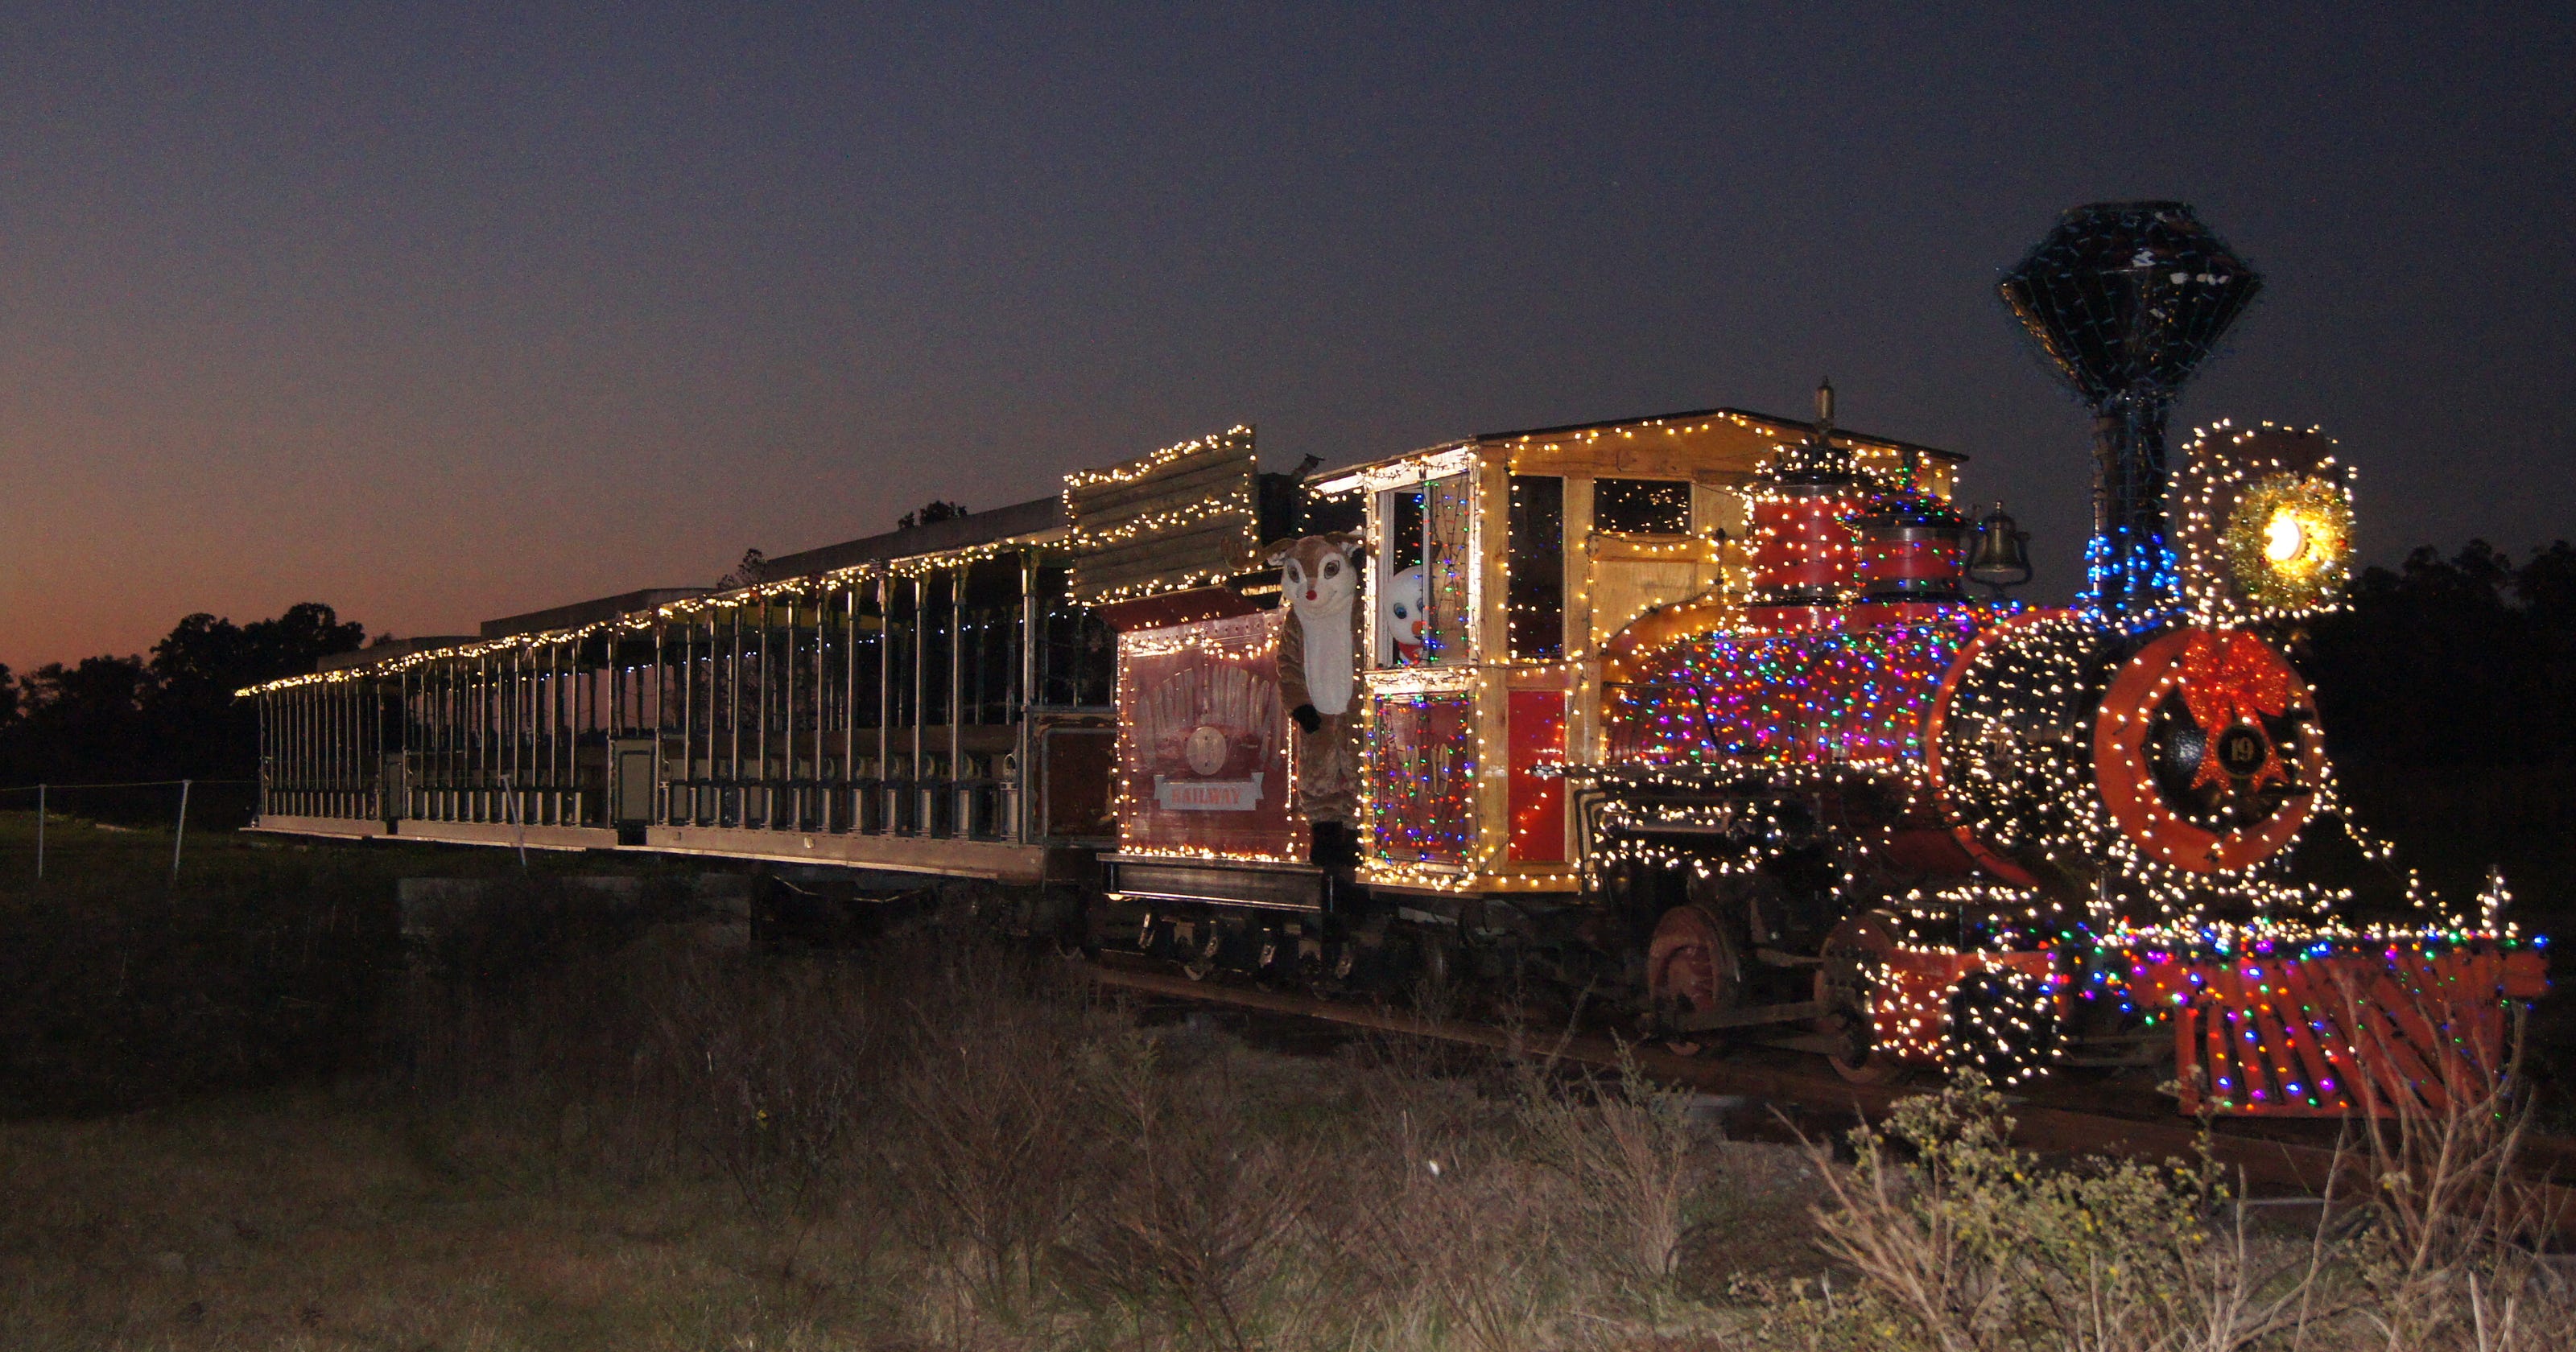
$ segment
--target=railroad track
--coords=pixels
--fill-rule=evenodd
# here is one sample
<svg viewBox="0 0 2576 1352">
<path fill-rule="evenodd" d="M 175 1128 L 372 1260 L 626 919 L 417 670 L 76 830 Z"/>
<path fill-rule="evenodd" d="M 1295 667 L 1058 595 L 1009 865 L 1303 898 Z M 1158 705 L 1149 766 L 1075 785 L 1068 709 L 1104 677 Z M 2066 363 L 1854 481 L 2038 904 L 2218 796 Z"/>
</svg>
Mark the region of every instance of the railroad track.
<svg viewBox="0 0 2576 1352">
<path fill-rule="evenodd" d="M 1568 1034 L 1539 1037 L 1488 1025 L 1430 1018 L 1398 1010 L 1207 981 L 1093 961 L 1087 970 L 1103 987 L 1375 1031 L 1486 1048 L 1514 1055 L 1539 1055 L 1583 1066 L 1617 1068 L 1625 1056 L 1658 1082 L 1820 1113 L 1878 1119 L 1898 1100 L 1922 1090 L 1859 1084 L 1751 1061 L 1686 1056 L 1650 1045 L 1622 1044 L 1601 1036 Z M 2199 1153 L 2201 1134 L 2196 1124 L 2139 1118 L 2016 1097 L 2011 1107 L 2016 1144 L 2038 1151 L 2187 1159 Z M 2210 1131 L 2211 1156 L 2253 1185 L 2322 1196 L 2337 1169 L 2339 1152 L 2330 1146 L 2219 1126 Z M 2525 1142 L 2524 1163 L 2541 1204 L 2559 1235 L 2576 1234 L 2576 1190 L 2552 1180 L 2576 1172 L 2576 1140 L 2534 1136 Z"/>
</svg>

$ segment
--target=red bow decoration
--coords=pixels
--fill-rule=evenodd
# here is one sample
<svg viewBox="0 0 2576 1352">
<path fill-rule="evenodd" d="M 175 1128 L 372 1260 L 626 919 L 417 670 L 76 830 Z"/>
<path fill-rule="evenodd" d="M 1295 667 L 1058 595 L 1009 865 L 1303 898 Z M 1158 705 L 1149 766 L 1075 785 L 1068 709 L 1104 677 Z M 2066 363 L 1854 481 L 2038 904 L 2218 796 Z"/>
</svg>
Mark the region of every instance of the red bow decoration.
<svg viewBox="0 0 2576 1352">
<path fill-rule="evenodd" d="M 2226 731 L 2241 724 L 2253 727 L 2264 739 L 2264 761 L 2251 775 L 2255 785 L 2288 777 L 2270 737 L 2258 720 L 2260 716 L 2278 717 L 2286 713 L 2290 702 L 2292 673 L 2282 658 L 2254 635 L 2242 631 L 2224 634 L 2192 633 L 2180 661 L 2181 695 L 2189 712 L 2204 734 L 2205 743 L 2193 788 L 2221 781 L 2227 774 L 2217 754 L 2217 742 Z"/>
</svg>

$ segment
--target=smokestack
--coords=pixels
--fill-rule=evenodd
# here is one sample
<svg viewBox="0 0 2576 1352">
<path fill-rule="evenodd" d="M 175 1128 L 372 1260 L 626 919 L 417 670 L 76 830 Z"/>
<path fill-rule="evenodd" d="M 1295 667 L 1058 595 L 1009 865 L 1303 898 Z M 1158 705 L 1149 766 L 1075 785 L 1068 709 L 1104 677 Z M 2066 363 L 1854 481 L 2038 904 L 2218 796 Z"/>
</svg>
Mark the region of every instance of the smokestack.
<svg viewBox="0 0 2576 1352">
<path fill-rule="evenodd" d="M 2095 529 L 2087 551 L 2086 609 L 2133 633 L 2168 619 L 2179 602 L 2167 517 L 2166 421 L 2176 393 L 2261 286 L 2260 277 L 2199 222 L 2188 205 L 2172 202 L 2122 202 L 2077 207 L 1999 284 L 2001 296 L 2095 417 Z"/>
</svg>

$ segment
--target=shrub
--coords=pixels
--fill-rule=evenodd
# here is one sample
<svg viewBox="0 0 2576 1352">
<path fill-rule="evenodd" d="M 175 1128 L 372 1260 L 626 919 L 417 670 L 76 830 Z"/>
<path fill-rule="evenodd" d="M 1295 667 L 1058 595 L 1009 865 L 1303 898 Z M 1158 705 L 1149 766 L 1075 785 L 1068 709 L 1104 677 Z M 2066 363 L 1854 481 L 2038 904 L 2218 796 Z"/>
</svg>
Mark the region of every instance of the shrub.
<svg viewBox="0 0 2576 1352">
<path fill-rule="evenodd" d="M 1818 1215 L 1821 1246 L 1862 1278 L 1862 1296 L 1821 1321 L 1847 1334 L 1876 1326 L 1893 1333 L 1896 1345 L 1955 1351 L 2016 1348 L 2221 1350 L 2248 1347 L 2313 1318 L 2324 1253 L 2322 1238 L 2285 1256 L 2250 1239 L 2245 1214 L 2212 1164 L 2091 1159 L 2052 1169 L 2009 1144 L 2011 1125 L 2000 1096 L 1972 1075 L 1950 1089 L 1900 1101 L 1883 1128 L 1859 1127 L 1849 1137 L 1857 1163 L 1842 1169 L 1820 1153 L 1829 1199 Z"/>
</svg>

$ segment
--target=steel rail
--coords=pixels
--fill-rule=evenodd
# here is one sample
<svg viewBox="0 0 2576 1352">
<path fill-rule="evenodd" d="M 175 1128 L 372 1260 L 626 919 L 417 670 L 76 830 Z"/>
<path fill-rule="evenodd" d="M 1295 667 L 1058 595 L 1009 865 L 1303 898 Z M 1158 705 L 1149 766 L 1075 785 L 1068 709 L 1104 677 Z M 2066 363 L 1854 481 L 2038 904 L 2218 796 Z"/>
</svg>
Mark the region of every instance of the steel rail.
<svg viewBox="0 0 2576 1352">
<path fill-rule="evenodd" d="M 1661 1083 L 1878 1120 L 1899 1100 L 1921 1091 L 1861 1084 L 1757 1064 L 1696 1058 L 1655 1047 L 1582 1034 L 1536 1035 L 1526 1031 L 1421 1016 L 1399 1011 L 1091 963 L 1084 964 L 1092 980 L 1105 987 L 1321 1021 L 1378 1032 L 1420 1037 L 1598 1068 L 1619 1068 L 1625 1060 Z M 2203 1134 L 2194 1124 L 2140 1120 L 2016 1100 L 2010 1106 L 2015 1142 L 2032 1150 L 2186 1160 L 2198 1158 Z M 2333 1148 L 2212 1129 L 2208 1136 L 2210 1156 L 2248 1182 L 2324 1196 L 2339 1168 L 2350 1174 L 2351 1159 Z M 2558 1234 L 2576 1233 L 2576 1188 L 2535 1178 L 2534 1197 Z M 2576 1145 L 2543 1139 L 2532 1141 L 2534 1163 L 2545 1169 L 2576 1159 Z"/>
</svg>

